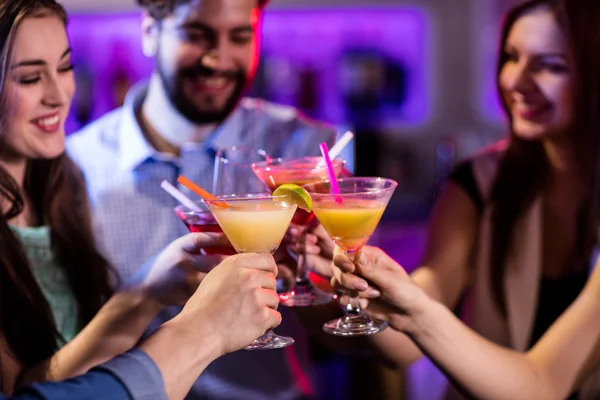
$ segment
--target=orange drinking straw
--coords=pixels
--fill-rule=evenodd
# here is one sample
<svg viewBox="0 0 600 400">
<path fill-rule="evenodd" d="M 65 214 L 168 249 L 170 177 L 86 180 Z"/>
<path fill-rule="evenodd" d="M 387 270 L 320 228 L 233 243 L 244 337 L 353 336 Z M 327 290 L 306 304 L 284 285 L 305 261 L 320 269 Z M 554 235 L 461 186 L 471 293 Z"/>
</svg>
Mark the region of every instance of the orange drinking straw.
<svg viewBox="0 0 600 400">
<path fill-rule="evenodd" d="M 192 191 L 197 194 L 205 200 L 213 201 L 213 205 L 214 204 L 221 207 L 229 207 L 226 203 L 220 201 L 218 202 L 214 202 L 217 198 L 213 195 L 196 184 L 182 175 L 179 175 L 177 181 Z"/>
</svg>

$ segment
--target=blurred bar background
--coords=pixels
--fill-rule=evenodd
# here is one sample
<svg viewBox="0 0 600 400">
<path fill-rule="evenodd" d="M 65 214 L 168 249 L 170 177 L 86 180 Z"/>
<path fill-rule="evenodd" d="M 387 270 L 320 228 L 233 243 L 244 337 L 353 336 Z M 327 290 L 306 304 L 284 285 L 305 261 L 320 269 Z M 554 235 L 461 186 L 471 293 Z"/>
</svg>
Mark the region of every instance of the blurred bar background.
<svg viewBox="0 0 600 400">
<path fill-rule="evenodd" d="M 371 243 L 382 247 L 409 270 L 418 264 L 424 241 L 427 217 L 437 189 L 457 161 L 504 136 L 504 120 L 496 97 L 495 76 L 497 45 L 501 15 L 515 0 L 377 0 L 271 0 L 264 17 L 261 65 L 251 95 L 298 107 L 311 117 L 331 123 L 341 131 L 351 128 L 356 134 L 354 146 L 346 156 L 355 161 L 350 166 L 358 176 L 381 175 L 398 180 L 399 186 L 382 222 Z M 140 13 L 133 0 L 62 0 L 71 15 L 69 31 L 72 42 L 78 87 L 68 128 L 71 132 L 120 105 L 130 84 L 149 76 L 153 63 L 142 54 L 140 42 Z M 335 369 L 337 375 L 327 374 L 333 381 L 321 383 L 329 399 L 373 398 L 373 387 L 362 393 L 367 378 L 377 382 L 380 398 L 439 399 L 432 381 L 432 370 L 425 361 L 410 369 L 405 385 L 401 374 L 387 370 L 376 362 Z M 334 383 L 357 376 L 363 382 L 351 393 L 344 392 L 344 385 Z"/>
</svg>

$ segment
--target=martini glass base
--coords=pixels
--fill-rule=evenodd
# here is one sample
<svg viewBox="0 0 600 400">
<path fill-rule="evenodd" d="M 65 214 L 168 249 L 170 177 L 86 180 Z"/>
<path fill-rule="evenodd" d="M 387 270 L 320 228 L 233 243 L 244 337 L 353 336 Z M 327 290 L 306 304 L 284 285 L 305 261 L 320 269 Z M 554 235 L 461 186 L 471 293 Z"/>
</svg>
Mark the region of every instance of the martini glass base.
<svg viewBox="0 0 600 400">
<path fill-rule="evenodd" d="M 336 336 L 350 337 L 371 335 L 379 332 L 387 328 L 388 324 L 384 321 L 373 320 L 366 315 L 361 313 L 362 314 L 349 314 L 343 317 L 328 322 L 323 325 L 323 330 L 327 333 Z"/>
<path fill-rule="evenodd" d="M 308 279 L 300 282 L 296 282 L 295 286 L 290 291 L 279 294 L 280 304 L 290 307 L 301 307 L 314 306 L 328 304 L 336 298 L 335 294 L 326 292 L 316 287 Z"/>
<path fill-rule="evenodd" d="M 294 339 L 290 337 L 280 336 L 271 331 L 269 331 L 259 338 L 254 340 L 250 345 L 245 348 L 245 350 L 266 350 L 283 348 L 294 344 Z"/>
</svg>

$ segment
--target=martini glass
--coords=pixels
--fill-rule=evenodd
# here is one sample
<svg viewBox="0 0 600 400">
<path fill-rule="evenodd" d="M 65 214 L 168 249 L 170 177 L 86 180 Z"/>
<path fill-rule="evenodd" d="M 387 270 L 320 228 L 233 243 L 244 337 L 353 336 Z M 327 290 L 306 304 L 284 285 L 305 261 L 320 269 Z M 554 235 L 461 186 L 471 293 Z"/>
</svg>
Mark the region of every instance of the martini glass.
<svg viewBox="0 0 600 400">
<path fill-rule="evenodd" d="M 232 146 L 218 151 L 215 157 L 212 194 L 215 195 L 223 195 L 233 193 L 247 193 L 262 192 L 264 189 L 262 182 L 256 177 L 252 169 L 252 163 L 271 160 L 271 158 L 264 150 L 252 147 L 236 146 Z"/>
<path fill-rule="evenodd" d="M 322 157 L 306 157 L 294 159 L 274 159 L 252 164 L 255 175 L 272 191 L 283 184 L 295 184 L 299 186 L 324 180 L 328 177 L 326 168 Z M 290 291 L 280 294 L 280 300 L 282 304 L 291 307 L 321 305 L 333 301 L 334 295 L 321 290 L 313 285 L 308 276 L 308 269 L 305 252 L 298 254 L 295 284 Z M 297 208 L 291 224 L 298 225 L 302 236 L 306 233 L 308 224 L 314 219 L 314 213 Z M 345 160 L 337 159 L 332 161 L 333 168 L 337 177 L 345 165 Z"/>
<path fill-rule="evenodd" d="M 191 210 L 183 205 L 179 205 L 173 209 L 174 211 L 188 229 L 190 232 L 209 233 L 221 233 L 223 232 L 221 228 L 203 200 L 194 202 L 198 208 L 198 210 Z M 232 255 L 237 253 L 231 246 L 222 246 L 220 247 L 213 247 L 200 249 L 202 253 L 208 255 L 220 254 L 223 255 Z"/>
<path fill-rule="evenodd" d="M 218 196 L 215 200 L 204 200 L 220 226 L 232 245 L 238 253 L 266 253 L 273 254 L 279 246 L 291 221 L 297 206 L 292 203 L 290 196 L 276 196 L 261 194 L 235 194 L 231 195 Z M 294 343 L 293 338 L 280 336 L 270 330 L 245 348 L 249 350 L 285 348 Z"/>
<path fill-rule="evenodd" d="M 376 228 L 387 205 L 397 185 L 394 180 L 376 177 L 374 178 L 346 178 L 337 180 L 340 192 L 336 194 L 331 193 L 331 186 L 329 181 L 310 184 L 303 186 L 309 193 L 313 201 L 313 210 L 316 216 L 333 241 L 347 254 L 354 260 L 356 254 L 368 240 Z M 357 291 L 348 291 L 349 303 L 346 307 L 344 316 L 338 319 L 327 322 L 323 327 L 324 331 L 330 334 L 338 336 L 361 336 L 370 335 L 381 331 L 387 327 L 387 322 L 373 320 L 363 312 L 360 305 Z"/>
</svg>

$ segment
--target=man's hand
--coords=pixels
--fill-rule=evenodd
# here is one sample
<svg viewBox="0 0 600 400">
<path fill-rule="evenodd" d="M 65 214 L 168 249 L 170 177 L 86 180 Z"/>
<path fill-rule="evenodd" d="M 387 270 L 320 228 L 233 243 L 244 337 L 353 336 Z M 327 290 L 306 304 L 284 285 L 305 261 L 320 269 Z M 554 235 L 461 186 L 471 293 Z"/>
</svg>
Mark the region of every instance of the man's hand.
<svg viewBox="0 0 600 400">
<path fill-rule="evenodd" d="M 281 323 L 281 315 L 276 310 L 280 301 L 276 291 L 277 267 L 272 255 L 248 253 L 230 256 L 208 274 L 177 318 L 189 318 L 212 332 L 212 336 L 221 350 L 221 354 L 232 352 L 243 348 L 270 329 L 274 328 Z"/>
<path fill-rule="evenodd" d="M 136 285 L 163 306 L 184 304 L 195 291 L 201 282 L 210 270 L 223 261 L 226 257 L 219 255 L 200 255 L 200 248 L 219 247 L 229 243 L 224 235 L 211 233 L 190 233 L 174 241 L 162 251 L 153 263 L 149 271 L 143 279 Z"/>
</svg>

